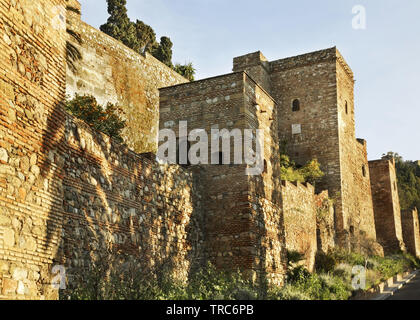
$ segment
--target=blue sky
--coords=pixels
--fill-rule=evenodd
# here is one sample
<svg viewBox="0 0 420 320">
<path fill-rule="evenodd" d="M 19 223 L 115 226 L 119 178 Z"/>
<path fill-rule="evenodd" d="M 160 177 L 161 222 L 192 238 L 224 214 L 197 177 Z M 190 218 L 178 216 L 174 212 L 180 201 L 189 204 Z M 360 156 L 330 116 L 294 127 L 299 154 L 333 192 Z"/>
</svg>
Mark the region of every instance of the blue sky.
<svg viewBox="0 0 420 320">
<path fill-rule="evenodd" d="M 420 105 L 419 101 L 420 85 L 419 77 L 420 67 L 420 0 L 296 0 L 292 1 L 276 0 L 127 0 L 128 14 L 132 20 L 139 19 L 152 26 L 159 37 L 168 35 L 174 44 L 174 62 L 193 62 L 199 79 L 231 72 L 233 57 L 260 50 L 269 60 L 273 60 L 335 46 L 339 49 L 355 73 L 356 85 L 355 90 L 356 136 L 368 140 L 368 156 L 370 160 L 380 158 L 383 153 L 393 150 L 409 160 L 420 160 Z M 83 20 L 97 28 L 106 21 L 108 16 L 106 0 L 81 0 Z M 366 30 L 356 30 L 352 28 L 352 8 L 356 5 L 363 5 L 366 9 Z"/>
</svg>

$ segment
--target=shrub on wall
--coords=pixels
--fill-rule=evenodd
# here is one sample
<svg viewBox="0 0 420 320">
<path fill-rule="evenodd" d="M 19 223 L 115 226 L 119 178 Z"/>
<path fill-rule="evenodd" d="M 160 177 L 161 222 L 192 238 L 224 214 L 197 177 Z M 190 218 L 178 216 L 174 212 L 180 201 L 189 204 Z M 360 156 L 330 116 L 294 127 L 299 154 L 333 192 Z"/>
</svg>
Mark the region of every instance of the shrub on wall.
<svg viewBox="0 0 420 320">
<path fill-rule="evenodd" d="M 114 138 L 119 142 L 122 142 L 121 132 L 125 128 L 126 122 L 120 117 L 123 112 L 121 108 L 113 104 L 109 103 L 105 106 L 100 106 L 94 96 L 86 95 L 82 96 L 77 94 L 74 98 L 65 102 L 66 110 L 68 111 L 76 117 L 86 122 L 89 126 Z"/>
<path fill-rule="evenodd" d="M 294 161 L 290 160 L 289 156 L 282 154 L 280 159 L 281 169 L 281 179 L 283 180 L 303 183 L 308 182 L 314 185 L 318 180 L 324 176 L 324 174 L 320 168 L 319 162 L 315 159 L 310 161 L 302 167 L 298 168 Z"/>
</svg>

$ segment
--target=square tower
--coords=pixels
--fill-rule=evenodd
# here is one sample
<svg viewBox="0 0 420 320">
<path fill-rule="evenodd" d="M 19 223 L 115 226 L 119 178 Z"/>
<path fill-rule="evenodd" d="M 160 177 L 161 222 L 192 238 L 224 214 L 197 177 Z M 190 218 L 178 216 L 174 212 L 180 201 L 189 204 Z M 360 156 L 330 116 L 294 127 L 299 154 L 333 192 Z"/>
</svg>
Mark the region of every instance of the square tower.
<svg viewBox="0 0 420 320">
<path fill-rule="evenodd" d="M 400 251 L 405 251 L 405 245 L 403 240 L 403 236 L 401 214 L 398 191 L 395 163 L 395 160 L 381 159 L 383 160 L 370 161 L 369 165 L 371 176 L 371 185 L 372 191 L 377 235 L 379 243 L 383 246 L 385 253 L 392 253 Z"/>
<path fill-rule="evenodd" d="M 184 140 L 180 129 L 181 121 L 187 124 L 187 134 L 197 129 L 208 134 L 208 163 L 189 164 L 190 169 L 198 172 L 203 189 L 202 196 L 205 235 L 206 257 L 219 268 L 234 269 L 240 268 L 254 278 L 259 275 L 265 275 L 274 283 L 281 284 L 286 270 L 285 246 L 281 202 L 279 166 L 279 151 L 276 103 L 270 95 L 245 72 L 238 72 L 230 74 L 160 89 L 160 129 L 171 129 L 177 137 L 179 158 L 183 158 L 180 141 Z M 210 163 L 210 158 L 216 154 L 216 159 L 226 159 L 226 150 L 221 143 L 217 150 L 211 147 L 212 129 L 222 130 L 226 129 L 230 134 L 235 130 L 241 131 L 242 139 L 238 144 L 244 146 L 244 133 L 247 129 L 256 132 L 256 128 L 262 130 L 264 145 L 262 152 L 264 161 L 261 173 L 254 175 L 246 175 L 247 164 L 234 162 L 238 148 L 233 137 L 228 148 L 231 162 L 217 165 Z M 192 152 L 194 141 L 190 141 L 188 149 Z"/>
<path fill-rule="evenodd" d="M 366 147 L 366 141 L 356 139 L 354 113 L 354 77 L 351 70 L 337 49 L 333 47 L 328 49 L 284 59 L 268 62 L 260 52 L 246 55 L 234 59 L 234 71 L 244 70 L 261 81 L 262 85 L 268 90 L 277 102 L 278 110 L 278 122 L 280 144 L 285 145 L 290 158 L 300 165 L 316 158 L 320 163 L 325 176 L 317 185 L 317 191 L 328 189 L 330 194 L 335 200 L 335 218 L 337 242 L 341 247 L 359 250 L 368 249 L 381 250 L 375 245 L 376 237 Z"/>
</svg>

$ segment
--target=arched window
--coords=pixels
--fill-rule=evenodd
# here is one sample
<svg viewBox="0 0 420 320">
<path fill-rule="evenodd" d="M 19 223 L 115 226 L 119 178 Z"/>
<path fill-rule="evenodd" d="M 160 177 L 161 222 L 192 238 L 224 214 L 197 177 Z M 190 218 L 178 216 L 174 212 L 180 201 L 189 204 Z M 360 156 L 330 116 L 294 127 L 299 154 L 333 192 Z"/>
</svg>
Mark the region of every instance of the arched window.
<svg viewBox="0 0 420 320">
<path fill-rule="evenodd" d="M 348 103 L 349 102 L 345 101 L 345 113 L 348 114 Z"/>
<path fill-rule="evenodd" d="M 363 178 L 364 177 L 366 177 L 367 171 L 366 173 L 366 168 L 363 164 L 362 169 Z"/>
<path fill-rule="evenodd" d="M 300 101 L 298 99 L 294 99 L 296 100 L 293 100 L 292 105 L 292 111 L 295 112 L 299 111 L 300 109 Z"/>
</svg>

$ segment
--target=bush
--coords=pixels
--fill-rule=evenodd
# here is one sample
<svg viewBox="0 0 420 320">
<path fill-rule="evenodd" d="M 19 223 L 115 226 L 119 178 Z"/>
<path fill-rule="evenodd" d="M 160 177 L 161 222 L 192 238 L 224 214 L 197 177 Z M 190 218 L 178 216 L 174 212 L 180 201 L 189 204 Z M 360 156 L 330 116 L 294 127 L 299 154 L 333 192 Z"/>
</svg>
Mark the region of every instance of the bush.
<svg viewBox="0 0 420 320">
<path fill-rule="evenodd" d="M 324 173 L 321 171 L 319 162 L 315 159 L 311 160 L 304 166 L 299 168 L 292 160 L 291 161 L 288 155 L 282 154 L 280 160 L 281 165 L 280 172 L 282 181 L 283 180 L 303 183 L 308 182 L 314 185 L 318 180 L 324 176 Z"/>
<path fill-rule="evenodd" d="M 332 255 L 326 254 L 323 252 L 319 252 L 316 254 L 315 265 L 315 270 L 319 272 L 325 272 L 327 273 L 334 270 L 337 264 L 336 260 Z"/>
<path fill-rule="evenodd" d="M 400 254 L 387 257 L 366 257 L 362 255 L 337 250 L 326 255 L 318 255 L 324 260 L 318 261 L 318 273 L 309 273 L 303 265 L 288 269 L 286 284 L 282 288 L 270 285 L 263 279 L 258 283 L 254 283 L 246 278 L 241 272 L 227 272 L 218 270 L 211 264 L 207 265 L 190 275 L 188 282 L 181 282 L 173 277 L 169 266 L 153 270 L 143 270 L 127 257 L 121 261 L 128 261 L 119 266 L 114 265 L 102 258 L 101 262 L 83 273 L 89 275 L 83 278 L 72 279 L 70 283 L 74 288 L 63 293 L 59 298 L 78 300 L 221 300 L 254 300 L 258 299 L 279 300 L 346 300 L 350 298 L 353 292 L 351 284 L 352 278 L 352 268 L 356 265 L 367 265 L 366 277 L 367 289 L 397 274 L 419 266 L 419 260 L 408 254 Z M 300 260 L 301 256 L 295 252 L 288 252 L 290 260 Z"/>
<path fill-rule="evenodd" d="M 94 96 L 87 95 L 81 96 L 77 94 L 72 100 L 66 101 L 66 109 L 77 118 L 86 122 L 89 126 L 114 138 L 119 142 L 123 141 L 121 134 L 126 125 L 126 121 L 122 120 L 121 115 L 123 112 L 121 108 L 113 104 L 109 103 L 104 107 L 98 104 Z"/>
</svg>

